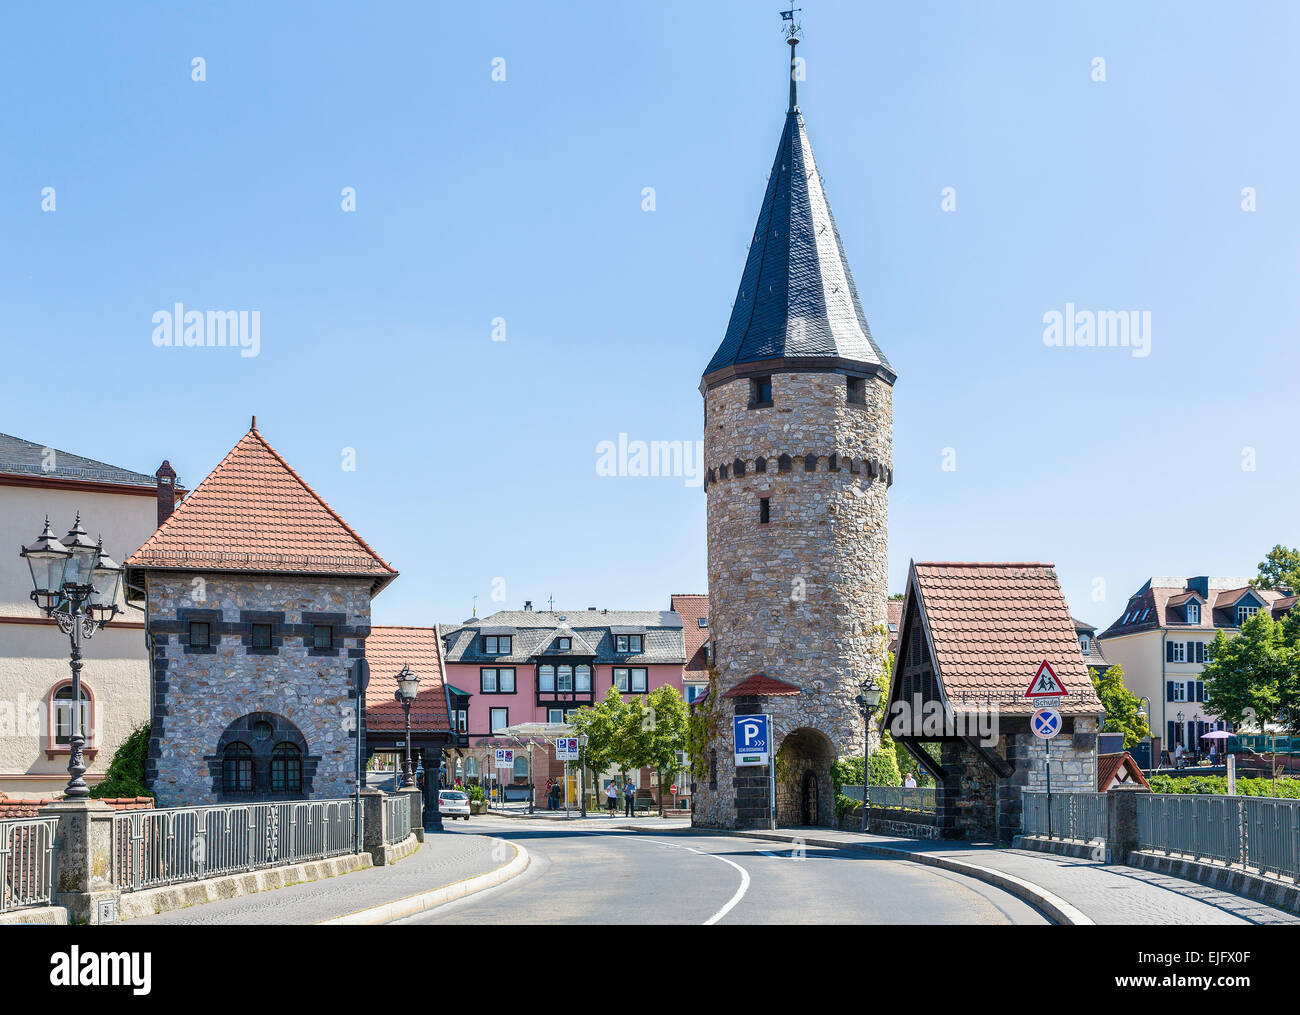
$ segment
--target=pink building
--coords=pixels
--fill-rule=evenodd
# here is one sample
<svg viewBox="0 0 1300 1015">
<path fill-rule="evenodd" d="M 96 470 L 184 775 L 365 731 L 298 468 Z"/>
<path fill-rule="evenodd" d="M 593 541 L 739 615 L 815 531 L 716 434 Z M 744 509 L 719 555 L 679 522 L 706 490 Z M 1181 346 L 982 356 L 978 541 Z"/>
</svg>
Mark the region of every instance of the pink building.
<svg viewBox="0 0 1300 1015">
<path fill-rule="evenodd" d="M 700 631 L 685 632 L 683 615 L 675 611 L 609 611 L 592 608 L 581 611 L 503 611 L 442 631 L 447 681 L 457 707 L 456 728 L 468 735 L 471 751 L 448 765 L 448 778 L 483 779 L 486 752 L 474 749 L 475 741 L 520 723 L 563 723 L 571 710 L 600 701 L 616 685 L 627 700 L 667 684 L 675 687 L 688 701 L 708 675 L 695 669 L 686 674 L 689 646 L 693 655 L 707 624 L 707 598 L 692 597 L 694 608 L 688 618 Z M 543 804 L 544 783 L 564 770 L 544 751 L 534 751 L 532 777 L 538 804 Z M 515 772 L 505 773 L 502 781 L 524 795 L 530 780 L 526 754 L 517 752 Z M 639 784 L 648 790 L 652 780 L 644 773 Z"/>
</svg>

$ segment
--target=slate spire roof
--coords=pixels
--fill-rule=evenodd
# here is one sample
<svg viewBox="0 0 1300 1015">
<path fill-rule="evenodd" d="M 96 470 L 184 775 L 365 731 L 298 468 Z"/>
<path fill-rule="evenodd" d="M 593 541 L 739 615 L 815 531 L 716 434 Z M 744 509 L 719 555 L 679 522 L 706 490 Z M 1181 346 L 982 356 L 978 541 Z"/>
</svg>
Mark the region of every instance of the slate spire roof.
<svg viewBox="0 0 1300 1015">
<path fill-rule="evenodd" d="M 306 573 L 373 577 L 375 593 L 398 574 L 290 467 L 259 433 L 255 425 L 126 563 L 127 568 L 171 569 L 295 574 Z"/>
<path fill-rule="evenodd" d="M 897 376 L 871 334 L 813 154 L 792 78 L 789 108 L 726 334 L 704 373 L 706 385 L 760 371 L 765 361 L 788 360 L 786 364 L 771 364 L 772 368 L 823 370 L 845 368 L 878 374 L 891 384 Z"/>
</svg>

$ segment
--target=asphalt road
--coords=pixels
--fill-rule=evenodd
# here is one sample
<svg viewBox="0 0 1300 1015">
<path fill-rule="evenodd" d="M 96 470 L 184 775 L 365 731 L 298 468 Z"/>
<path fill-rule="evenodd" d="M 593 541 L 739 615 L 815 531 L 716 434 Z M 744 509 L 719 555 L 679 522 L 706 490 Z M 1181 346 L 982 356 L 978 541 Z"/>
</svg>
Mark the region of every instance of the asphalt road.
<svg viewBox="0 0 1300 1015">
<path fill-rule="evenodd" d="M 531 924 L 535 923 L 768 924 L 1048 924 L 1042 913 L 999 889 L 965 877 L 911 863 L 868 857 L 853 851 L 808 846 L 799 859 L 788 846 L 722 835 L 673 835 L 644 831 L 586 831 L 544 822 L 493 820 L 490 835 L 521 844 L 532 857 L 526 873 L 499 887 L 399 922 L 403 924 Z M 455 835 L 488 831 L 481 827 L 455 831 Z"/>
</svg>

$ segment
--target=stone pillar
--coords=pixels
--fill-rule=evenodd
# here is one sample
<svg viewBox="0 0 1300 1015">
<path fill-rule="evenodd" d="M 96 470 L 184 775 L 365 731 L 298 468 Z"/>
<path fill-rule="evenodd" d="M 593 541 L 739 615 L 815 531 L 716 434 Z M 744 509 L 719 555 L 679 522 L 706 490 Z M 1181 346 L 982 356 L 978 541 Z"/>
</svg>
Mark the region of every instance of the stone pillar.
<svg viewBox="0 0 1300 1015">
<path fill-rule="evenodd" d="M 363 849 L 371 854 L 373 863 L 377 866 L 386 864 L 386 847 L 386 809 L 384 805 L 386 794 L 377 789 L 367 788 L 360 792 L 363 811 Z"/>
<path fill-rule="evenodd" d="M 948 775 L 940 787 L 938 810 L 940 835 L 945 838 L 976 840 L 992 840 L 998 836 L 997 811 L 997 776 L 981 757 L 963 741 L 946 739 L 941 745 L 940 763 Z"/>
<path fill-rule="evenodd" d="M 1106 793 L 1108 826 L 1107 845 L 1109 863 L 1127 864 L 1128 856 L 1139 848 L 1137 808 L 1138 796 L 1151 792 L 1139 784 L 1120 784 Z"/>
<path fill-rule="evenodd" d="M 116 922 L 120 892 L 113 883 L 112 860 L 112 819 L 116 812 L 111 806 L 93 799 L 66 799 L 43 807 L 39 812 L 40 817 L 59 819 L 55 834 L 55 875 L 53 903 L 67 908 L 69 923 L 94 924 Z"/>
<path fill-rule="evenodd" d="M 425 837 L 423 817 L 423 793 L 416 787 L 406 787 L 398 791 L 398 795 L 406 796 L 410 807 L 410 825 L 412 830 L 416 835 L 418 841 L 423 842 Z M 426 769 L 426 780 L 430 775 Z"/>
<path fill-rule="evenodd" d="M 1030 753 L 1036 737 L 1030 732 L 1004 733 L 996 750 L 1015 768 L 1012 776 L 997 781 L 997 836 L 1000 843 L 1009 844 L 1016 835 L 1020 834 L 1023 812 L 1023 791 L 1028 786 L 1030 770 Z"/>
</svg>

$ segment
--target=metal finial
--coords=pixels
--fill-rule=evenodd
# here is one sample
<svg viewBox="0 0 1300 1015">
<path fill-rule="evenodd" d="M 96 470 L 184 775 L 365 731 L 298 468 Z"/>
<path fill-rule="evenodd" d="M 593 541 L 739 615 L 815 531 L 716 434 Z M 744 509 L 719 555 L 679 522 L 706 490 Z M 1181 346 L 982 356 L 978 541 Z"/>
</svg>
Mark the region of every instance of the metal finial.
<svg viewBox="0 0 1300 1015">
<path fill-rule="evenodd" d="M 783 30 L 790 48 L 790 72 L 789 103 L 788 112 L 795 112 L 798 108 L 797 83 L 797 67 L 796 50 L 802 30 L 802 25 L 795 21 L 795 14 L 802 9 L 794 7 L 792 2 L 791 9 L 780 11 L 783 21 L 787 23 Z"/>
<path fill-rule="evenodd" d="M 257 431 L 257 420 L 256 415 L 253 415 L 251 419 L 251 425 L 250 429 L 253 431 Z"/>
</svg>

